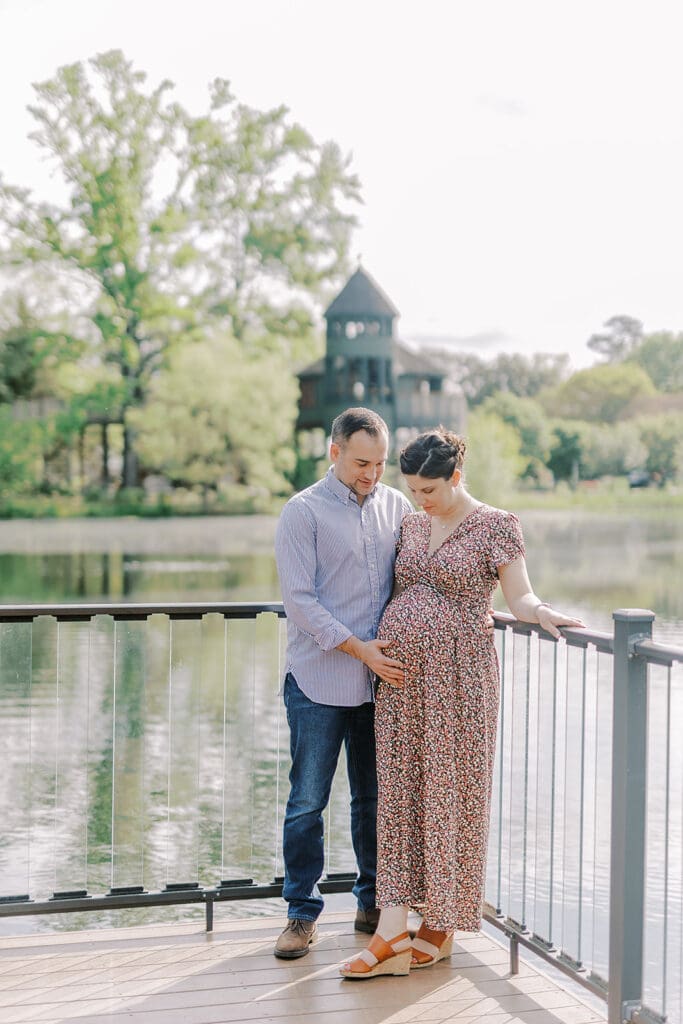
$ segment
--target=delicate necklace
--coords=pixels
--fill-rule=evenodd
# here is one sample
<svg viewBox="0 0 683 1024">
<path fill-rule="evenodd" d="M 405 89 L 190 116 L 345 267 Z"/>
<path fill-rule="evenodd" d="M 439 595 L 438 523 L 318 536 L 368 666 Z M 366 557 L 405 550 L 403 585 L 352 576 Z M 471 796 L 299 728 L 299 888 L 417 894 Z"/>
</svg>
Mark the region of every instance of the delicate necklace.
<svg viewBox="0 0 683 1024">
<path fill-rule="evenodd" d="M 438 528 L 443 532 L 447 531 L 454 528 L 458 525 L 461 520 L 465 518 L 468 513 L 465 509 L 458 508 L 449 513 L 445 516 L 441 517 L 433 516 L 433 520 Z"/>
</svg>

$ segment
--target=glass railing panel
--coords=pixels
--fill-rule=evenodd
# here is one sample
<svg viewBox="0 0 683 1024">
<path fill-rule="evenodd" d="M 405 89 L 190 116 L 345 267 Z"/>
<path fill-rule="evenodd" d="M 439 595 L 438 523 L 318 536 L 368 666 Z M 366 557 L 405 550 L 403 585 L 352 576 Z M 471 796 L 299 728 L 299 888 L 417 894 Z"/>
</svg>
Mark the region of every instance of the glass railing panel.
<svg viewBox="0 0 683 1024">
<path fill-rule="evenodd" d="M 201 731 L 200 720 L 202 621 L 169 618 L 168 710 L 167 753 L 167 826 L 165 860 L 165 880 L 167 885 L 198 882 L 198 844 L 199 764 Z"/>
<path fill-rule="evenodd" d="M 280 617 L 277 621 L 277 640 L 278 662 L 277 672 L 278 696 L 276 700 L 277 710 L 275 722 L 276 734 L 275 746 L 276 750 L 275 777 L 275 861 L 274 876 L 282 876 L 284 872 L 282 848 L 282 834 L 285 810 L 289 791 L 289 780 L 290 756 L 289 735 L 284 704 L 280 692 L 284 678 L 286 662 L 287 633 L 286 620 Z"/>
<path fill-rule="evenodd" d="M 56 625 L 56 693 L 54 787 L 55 840 L 55 888 L 57 892 L 87 890 L 87 864 L 89 797 L 89 730 L 91 694 L 90 678 L 91 658 L 90 640 L 91 624 L 89 620 L 84 622 L 58 621 Z"/>
<path fill-rule="evenodd" d="M 278 844 L 281 840 L 277 832 L 276 800 L 278 796 L 277 781 L 277 768 L 279 759 L 278 738 L 283 732 L 278 727 L 281 722 L 282 700 L 280 693 L 280 668 L 279 623 L 276 616 L 263 614 L 252 623 L 252 634 L 255 652 L 251 672 L 252 700 L 251 704 L 253 745 L 252 771 L 254 776 L 252 795 L 252 830 L 250 875 L 262 881 L 270 881 L 275 876 Z"/>
<path fill-rule="evenodd" d="M 85 888 L 90 892 L 105 893 L 112 884 L 112 797 L 113 745 L 114 733 L 113 724 L 115 689 L 115 624 L 111 616 L 97 616 L 89 623 L 87 631 L 87 651 L 81 645 L 80 656 L 87 666 L 88 686 L 87 704 L 82 710 L 86 721 L 87 745 L 87 838 L 87 872 Z M 84 671 L 82 662 L 79 670 Z"/>
<path fill-rule="evenodd" d="M 31 887 L 32 769 L 31 735 L 32 667 L 32 623 L 0 623 L 0 707 L 3 720 L 7 724 L 3 738 L 3 770 L 0 774 L 0 799 L 3 810 L 2 843 L 0 847 L 0 875 L 2 879 L 1 897 L 28 895 Z"/>
<path fill-rule="evenodd" d="M 140 882 L 148 889 L 162 889 L 168 881 L 167 858 L 169 835 L 169 689 L 171 650 L 171 633 L 169 619 L 164 615 L 153 615 L 144 622 L 146 640 L 143 652 L 138 653 L 138 671 L 142 670 L 144 663 L 144 748 L 145 752 L 144 775 L 144 801 L 142 809 L 144 823 L 143 876 Z M 117 622 L 117 627 L 126 626 L 121 622 Z M 138 674 L 138 680 L 142 684 L 142 677 Z"/>
<path fill-rule="evenodd" d="M 224 780 L 228 774 L 224 762 L 224 722 L 226 665 L 224 659 L 225 638 L 227 623 L 221 614 L 209 614 L 202 621 L 202 635 L 200 675 L 201 683 L 199 710 L 200 721 L 199 734 L 199 777 L 197 814 L 199 878 L 204 884 L 216 884 L 221 881 L 221 865 L 223 832 Z"/>
<path fill-rule="evenodd" d="M 59 688 L 58 681 L 59 649 L 58 624 L 54 619 L 45 617 L 35 620 L 32 629 L 32 650 L 33 664 L 31 690 L 30 731 L 31 850 L 30 866 L 30 893 L 33 898 L 48 898 L 57 888 L 57 863 L 59 855 L 55 803 L 55 771 L 58 753 L 58 702 Z"/>
<path fill-rule="evenodd" d="M 145 870 L 146 795 L 148 790 L 147 767 L 151 758 L 147 748 L 147 655 L 147 621 L 122 621 L 114 622 L 113 641 L 113 686 L 111 692 L 111 889 L 143 885 Z"/>
<path fill-rule="evenodd" d="M 258 707 L 255 680 L 254 620 L 226 620 L 224 639 L 225 677 L 223 748 L 222 809 L 222 879 L 252 877 L 256 868 L 253 845 L 255 793 L 255 767 L 256 759 L 255 740 L 256 718 Z"/>
</svg>

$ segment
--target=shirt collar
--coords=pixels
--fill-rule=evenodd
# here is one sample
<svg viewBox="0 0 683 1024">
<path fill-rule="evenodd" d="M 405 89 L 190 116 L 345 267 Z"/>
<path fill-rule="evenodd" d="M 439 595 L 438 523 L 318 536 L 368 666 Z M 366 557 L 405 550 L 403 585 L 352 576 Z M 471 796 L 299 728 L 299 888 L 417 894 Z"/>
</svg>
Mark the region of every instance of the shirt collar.
<svg viewBox="0 0 683 1024">
<path fill-rule="evenodd" d="M 347 504 L 351 503 L 360 506 L 356 495 L 350 488 L 337 478 L 334 472 L 334 466 L 331 466 L 328 470 L 325 480 L 327 488 L 337 497 L 342 501 Z M 378 486 L 376 484 L 372 491 L 365 497 L 365 501 L 374 497 Z"/>
</svg>

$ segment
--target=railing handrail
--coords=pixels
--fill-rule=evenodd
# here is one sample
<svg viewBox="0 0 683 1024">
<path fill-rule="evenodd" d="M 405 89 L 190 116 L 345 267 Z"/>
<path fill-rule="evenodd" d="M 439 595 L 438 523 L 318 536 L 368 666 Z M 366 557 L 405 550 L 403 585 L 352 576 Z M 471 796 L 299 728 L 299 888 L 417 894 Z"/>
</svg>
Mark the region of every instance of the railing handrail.
<svg viewBox="0 0 683 1024">
<path fill-rule="evenodd" d="M 101 615 L 108 615 L 118 619 L 139 619 L 159 614 L 180 618 L 198 618 L 208 614 L 220 614 L 227 618 L 249 618 L 264 613 L 273 613 L 284 619 L 286 615 L 282 601 L 212 602 L 182 602 L 118 602 L 0 605 L 0 622 L 25 621 L 41 617 L 53 617 L 61 621 L 78 621 Z M 565 641 L 576 646 L 595 645 L 599 650 L 609 653 L 613 652 L 613 637 L 610 633 L 575 627 L 566 627 L 562 630 Z M 493 612 L 494 626 L 502 630 L 512 626 L 513 631 L 524 633 L 534 632 L 546 639 L 554 639 L 540 625 L 519 620 L 507 612 Z M 683 658 L 683 649 L 674 647 L 670 648 L 654 645 L 660 653 L 670 654 L 674 659 Z"/>
<path fill-rule="evenodd" d="M 612 633 L 590 629 L 585 627 L 561 627 L 563 639 L 571 646 L 586 647 L 593 644 L 601 653 L 613 653 L 614 646 Z M 494 627 L 503 630 L 511 626 L 513 632 L 525 634 L 535 633 L 544 639 L 554 641 L 554 637 L 537 623 L 532 623 L 517 619 L 512 614 L 504 612 L 493 612 Z"/>
<path fill-rule="evenodd" d="M 272 613 L 285 618 L 285 611 L 282 601 L 256 601 L 236 602 L 230 601 L 194 602 L 117 602 L 41 604 L 0 604 L 0 622 L 23 621 L 45 616 L 54 617 L 61 621 L 77 621 L 101 615 L 108 615 L 118 619 L 138 619 L 160 614 L 175 618 L 198 618 L 208 614 L 220 614 L 227 618 L 249 618 L 264 613 Z M 664 664 L 683 661 L 683 647 L 654 641 L 650 639 L 643 639 L 633 644 L 633 652 L 649 661 Z M 564 640 L 572 646 L 594 645 L 600 652 L 613 653 L 613 634 L 583 627 L 566 627 L 562 629 Z M 535 633 L 546 639 L 553 639 L 540 625 L 519 620 L 508 612 L 494 612 L 494 626 L 500 629 L 512 628 L 515 633 Z"/>
<path fill-rule="evenodd" d="M 665 644 L 648 639 L 643 639 L 634 642 L 632 646 L 632 653 L 643 658 L 649 663 L 654 663 L 669 666 L 675 662 L 679 662 L 683 663 L 683 647 L 669 644 Z"/>
<path fill-rule="evenodd" d="M 281 617 L 285 616 L 284 607 L 281 601 L 266 602 L 158 602 L 146 603 L 116 602 L 85 604 L 71 604 L 0 605 L 0 622 L 28 621 L 39 617 L 50 616 L 62 621 L 82 621 L 98 615 L 108 615 L 121 620 L 135 620 L 159 614 L 177 618 L 199 618 L 208 614 L 220 614 L 227 618 L 250 618 L 262 613 L 273 613 Z"/>
</svg>

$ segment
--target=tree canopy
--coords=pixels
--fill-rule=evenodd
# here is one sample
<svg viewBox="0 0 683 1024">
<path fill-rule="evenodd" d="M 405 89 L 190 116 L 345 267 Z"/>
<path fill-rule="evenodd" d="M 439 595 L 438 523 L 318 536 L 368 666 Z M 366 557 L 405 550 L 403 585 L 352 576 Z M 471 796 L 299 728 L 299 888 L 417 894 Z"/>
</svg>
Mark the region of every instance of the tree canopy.
<svg viewBox="0 0 683 1024">
<path fill-rule="evenodd" d="M 644 336 L 640 343 L 630 354 L 629 361 L 641 367 L 649 376 L 658 391 L 671 393 L 683 391 L 683 333 L 661 331 Z"/>
<path fill-rule="evenodd" d="M 540 398 L 549 414 L 569 419 L 603 423 L 613 423 L 627 411 L 630 404 L 636 399 L 655 394 L 655 388 L 646 372 L 638 366 L 631 364 L 602 364 L 576 372 L 560 386 L 545 393 Z"/>
<path fill-rule="evenodd" d="M 220 325 L 253 357 L 273 347 L 289 358 L 301 358 L 313 349 L 314 303 L 345 270 L 359 184 L 335 143 L 319 144 L 280 107 L 262 112 L 237 101 L 224 79 L 210 85 L 207 113 L 193 117 L 173 98 L 170 80 L 151 87 L 120 51 L 116 50 L 61 68 L 51 80 L 35 86 L 36 102 L 29 108 L 37 126 L 31 137 L 52 162 L 64 184 L 65 198 L 60 205 L 34 199 L 26 190 L 0 182 L 0 259 L 5 266 L 34 268 L 55 291 L 66 284 L 74 311 L 69 326 L 69 346 L 102 371 L 108 404 L 99 415 L 124 426 L 123 484 L 132 485 L 139 481 L 133 410 L 144 408 L 154 377 L 165 369 L 173 348 L 210 336 Z M 23 327 L 19 345 L 32 341 L 31 332 Z"/>
<path fill-rule="evenodd" d="M 538 402 L 530 398 L 521 398 L 509 392 L 501 392 L 485 400 L 481 407 L 483 413 L 494 414 L 514 428 L 519 436 L 520 446 L 520 454 L 527 461 L 522 476 L 536 481 L 542 474 L 542 469 L 548 458 L 551 438 L 549 422 Z"/>
<path fill-rule="evenodd" d="M 593 334 L 588 340 L 587 344 L 590 349 L 603 356 L 610 362 L 617 361 L 624 359 L 638 346 L 643 335 L 643 326 L 640 320 L 624 314 L 620 314 L 611 317 L 605 323 L 606 331 Z"/>
<path fill-rule="evenodd" d="M 450 362 L 453 374 L 457 379 L 470 405 L 476 407 L 494 395 L 507 392 L 517 397 L 533 397 L 541 391 L 560 383 L 569 374 L 569 359 L 567 355 L 554 353 L 537 353 L 528 356 L 520 353 L 501 353 L 489 361 L 473 353 L 445 353 L 441 355 Z"/>
<path fill-rule="evenodd" d="M 291 441 L 296 409 L 296 383 L 280 353 L 271 353 L 265 357 L 256 356 L 240 357 L 239 343 L 230 336 L 218 335 L 210 339 L 177 349 L 171 354 L 168 369 L 152 381 L 148 403 L 133 414 L 140 451 L 146 465 L 176 486 L 215 489 L 221 480 L 226 481 L 236 495 L 241 487 L 256 490 L 262 498 L 288 491 L 285 473 L 294 469 L 294 454 Z M 280 409 L 279 416 L 267 414 L 270 409 Z"/>
</svg>

